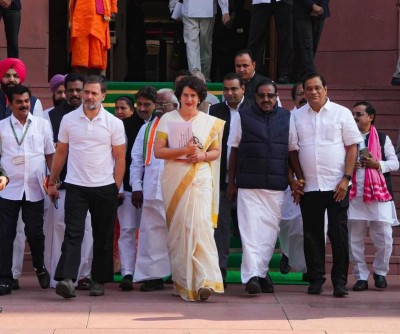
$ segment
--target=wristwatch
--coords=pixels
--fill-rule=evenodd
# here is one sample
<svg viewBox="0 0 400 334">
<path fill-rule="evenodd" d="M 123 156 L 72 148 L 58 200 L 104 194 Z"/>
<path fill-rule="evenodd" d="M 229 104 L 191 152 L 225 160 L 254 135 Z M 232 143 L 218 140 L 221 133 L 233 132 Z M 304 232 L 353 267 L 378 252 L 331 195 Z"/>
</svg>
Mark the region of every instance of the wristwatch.
<svg viewBox="0 0 400 334">
<path fill-rule="evenodd" d="M 344 173 L 343 178 L 345 178 L 349 181 L 351 181 L 352 177 L 349 175 L 345 174 Z"/>
</svg>

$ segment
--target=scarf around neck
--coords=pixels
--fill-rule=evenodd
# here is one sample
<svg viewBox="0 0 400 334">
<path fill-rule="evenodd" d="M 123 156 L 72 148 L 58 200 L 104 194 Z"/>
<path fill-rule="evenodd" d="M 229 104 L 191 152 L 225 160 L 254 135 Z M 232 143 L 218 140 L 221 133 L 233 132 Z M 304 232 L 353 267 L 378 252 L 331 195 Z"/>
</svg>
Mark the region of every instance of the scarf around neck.
<svg viewBox="0 0 400 334">
<path fill-rule="evenodd" d="M 376 169 L 370 168 L 365 168 L 365 176 L 364 185 L 363 202 L 365 203 L 380 202 L 384 202 L 389 201 L 393 198 L 388 191 L 385 179 L 382 173 Z M 380 161 L 382 160 L 382 156 L 378 133 L 375 127 L 372 124 L 370 131 L 368 142 L 368 149 L 371 155 L 375 160 Z M 357 189 L 356 171 L 353 172 L 352 180 L 353 186 L 350 191 L 350 199 L 356 198 L 357 194 Z"/>
</svg>

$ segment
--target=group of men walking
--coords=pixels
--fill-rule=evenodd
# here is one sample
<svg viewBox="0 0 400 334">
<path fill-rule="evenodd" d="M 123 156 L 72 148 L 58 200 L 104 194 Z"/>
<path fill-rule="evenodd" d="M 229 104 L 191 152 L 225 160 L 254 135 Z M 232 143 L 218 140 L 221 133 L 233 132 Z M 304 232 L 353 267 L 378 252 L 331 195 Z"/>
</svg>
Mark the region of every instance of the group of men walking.
<svg viewBox="0 0 400 334">
<path fill-rule="evenodd" d="M 54 90 L 54 94 L 63 83 L 65 98 L 60 104 L 54 99 L 55 108 L 43 115 L 49 122 L 32 114 L 32 95 L 28 88 L 20 84 L 25 76 L 21 61 L 0 62 L 2 77 L 2 101 L 9 101 L 3 108 L 4 118 L 0 123 L 1 155 L 0 184 L 0 254 L 0 295 L 11 293 L 13 285 L 13 247 L 20 210 L 39 283 L 42 288 L 55 287 L 57 294 L 65 298 L 74 298 L 76 282 L 91 275 L 90 296 L 104 295 L 104 283 L 113 281 L 113 243 L 115 218 L 118 210 L 121 228 L 120 252 L 123 271 L 122 290 L 131 290 L 133 281 L 142 281 L 142 292 L 164 289 L 162 278 L 171 274 L 166 242 L 168 233 L 160 185 L 163 161 L 155 158 L 153 152 L 154 137 L 159 118 L 165 113 L 177 109 L 179 104 L 172 91 L 143 87 L 136 96 L 137 108 L 135 113 L 132 100 L 122 96 L 119 108 L 132 109 L 120 121 L 101 106 L 106 94 L 105 82 L 99 77 L 68 74 Z M 325 79 L 319 74 L 310 74 L 294 92 L 294 99 L 303 95 L 302 106 L 291 112 L 280 106 L 278 87 L 272 80 L 256 75 L 251 53 L 243 51 L 235 57 L 236 73 L 227 74 L 223 81 L 224 102 L 212 105 L 208 113 L 226 121 L 221 152 L 220 209 L 218 225 L 215 234 L 221 272 L 225 281 L 228 267 L 230 226 L 232 207 L 237 202 L 238 221 L 243 247 L 241 274 L 245 289 L 250 294 L 275 292 L 268 267 L 279 234 L 286 189 L 290 186 L 293 200 L 300 204 L 303 225 L 305 262 L 310 294 L 320 294 L 325 280 L 325 213 L 327 213 L 327 234 L 332 244 L 333 256 L 332 280 L 336 297 L 348 295 L 347 282 L 349 259 L 353 262 L 357 281 L 352 290 L 359 291 L 368 289 L 368 270 L 365 263 L 363 243 L 368 224 L 372 240 L 377 248 L 373 275 L 376 287 L 385 288 L 392 246 L 391 225 L 397 221 L 392 199 L 389 173 L 398 169 L 399 164 L 389 137 L 376 131 L 374 124 L 376 111 L 368 102 L 359 102 L 352 111 L 329 100 Z M 139 227 L 138 251 L 136 256 L 131 235 Z M 140 228 L 134 219 L 133 207 L 141 211 Z M 45 189 L 52 202 L 45 215 Z M 43 187 L 48 169 L 51 173 Z M 45 258 L 45 246 L 50 257 Z"/>
</svg>

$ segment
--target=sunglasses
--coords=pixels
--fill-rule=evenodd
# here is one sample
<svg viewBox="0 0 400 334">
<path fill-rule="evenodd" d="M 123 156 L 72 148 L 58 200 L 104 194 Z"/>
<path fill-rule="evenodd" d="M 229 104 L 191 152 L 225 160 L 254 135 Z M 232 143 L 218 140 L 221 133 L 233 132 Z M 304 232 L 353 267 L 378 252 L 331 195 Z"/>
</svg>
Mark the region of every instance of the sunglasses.
<svg viewBox="0 0 400 334">
<path fill-rule="evenodd" d="M 201 150 L 203 149 L 203 147 L 201 143 L 197 137 L 195 136 L 193 136 L 193 143 L 195 144 L 199 144 L 198 148 Z"/>
<path fill-rule="evenodd" d="M 266 97 L 268 97 L 268 99 L 271 99 L 277 96 L 277 94 L 275 93 L 257 93 L 255 94 L 259 97 L 257 98 L 264 99 Z"/>
</svg>

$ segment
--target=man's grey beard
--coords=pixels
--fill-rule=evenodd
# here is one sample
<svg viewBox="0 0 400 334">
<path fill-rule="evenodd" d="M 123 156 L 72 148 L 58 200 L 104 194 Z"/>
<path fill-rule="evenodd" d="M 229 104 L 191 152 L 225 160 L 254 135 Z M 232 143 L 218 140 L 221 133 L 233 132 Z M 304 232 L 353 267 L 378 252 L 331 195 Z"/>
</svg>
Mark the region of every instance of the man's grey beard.
<svg viewBox="0 0 400 334">
<path fill-rule="evenodd" d="M 90 110 L 95 110 L 97 108 L 96 104 L 91 104 L 89 105 L 85 103 L 85 107 Z"/>
</svg>

